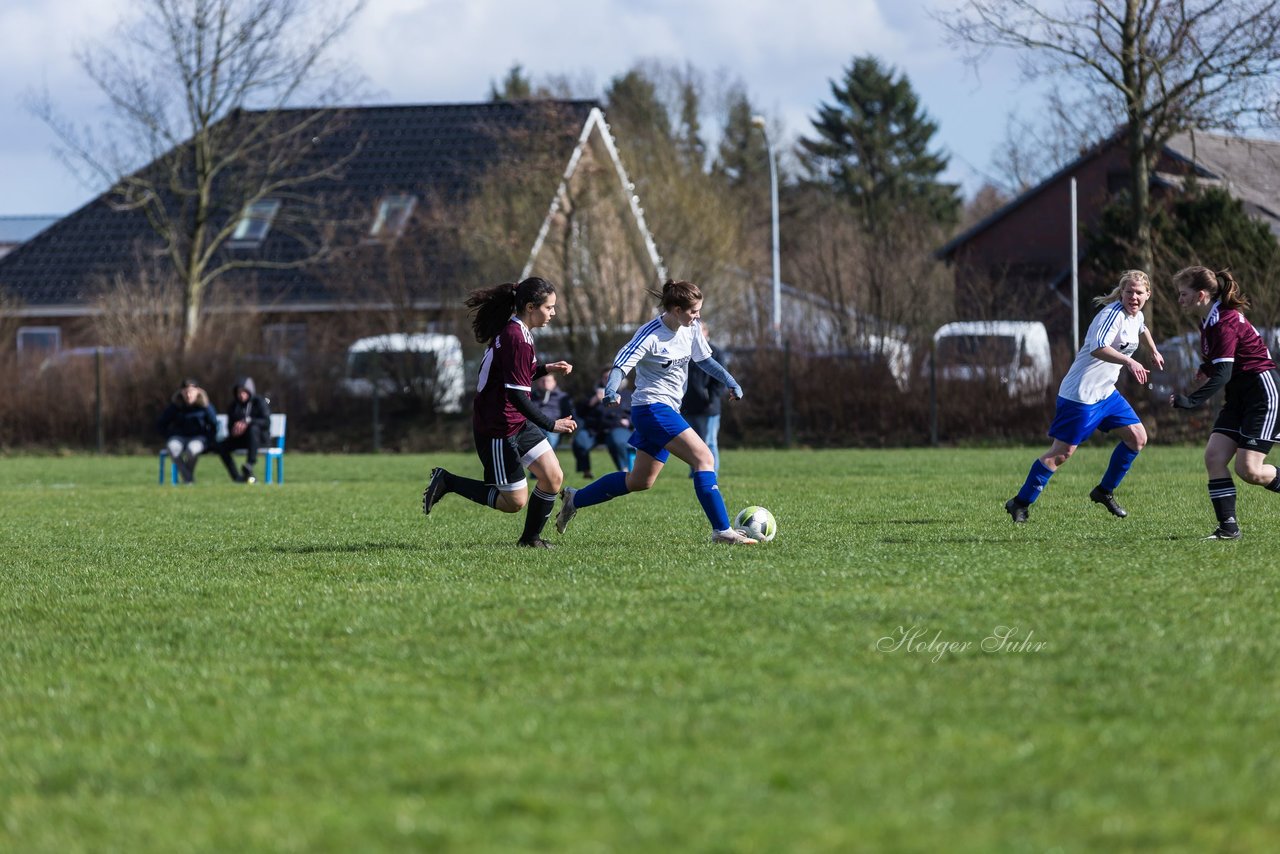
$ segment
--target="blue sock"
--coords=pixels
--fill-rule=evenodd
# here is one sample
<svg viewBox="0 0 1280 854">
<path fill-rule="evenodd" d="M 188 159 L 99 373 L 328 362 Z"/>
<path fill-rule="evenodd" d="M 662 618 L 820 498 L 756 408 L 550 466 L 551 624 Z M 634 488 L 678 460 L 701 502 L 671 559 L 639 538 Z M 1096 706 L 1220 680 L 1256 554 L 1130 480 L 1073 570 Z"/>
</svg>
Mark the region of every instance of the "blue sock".
<svg viewBox="0 0 1280 854">
<path fill-rule="evenodd" d="M 608 501 L 616 497 L 628 494 L 629 490 L 626 485 L 627 472 L 615 471 L 601 477 L 575 492 L 573 500 L 574 507 L 579 509 Z"/>
<path fill-rule="evenodd" d="M 1054 472 L 1046 467 L 1041 460 L 1037 459 L 1032 465 L 1026 480 L 1016 497 L 1021 504 L 1029 506 L 1036 501 L 1052 476 Z"/>
<path fill-rule="evenodd" d="M 1132 463 L 1137 456 L 1139 452 L 1131 449 L 1123 442 L 1119 442 L 1114 450 L 1108 467 L 1099 484 L 1106 492 L 1114 492 L 1128 471 Z"/>
<path fill-rule="evenodd" d="M 714 530 L 719 531 L 728 529 L 730 524 L 726 508 L 717 484 L 717 477 L 715 471 L 697 471 L 693 476 L 695 493 L 704 511 Z"/>
</svg>

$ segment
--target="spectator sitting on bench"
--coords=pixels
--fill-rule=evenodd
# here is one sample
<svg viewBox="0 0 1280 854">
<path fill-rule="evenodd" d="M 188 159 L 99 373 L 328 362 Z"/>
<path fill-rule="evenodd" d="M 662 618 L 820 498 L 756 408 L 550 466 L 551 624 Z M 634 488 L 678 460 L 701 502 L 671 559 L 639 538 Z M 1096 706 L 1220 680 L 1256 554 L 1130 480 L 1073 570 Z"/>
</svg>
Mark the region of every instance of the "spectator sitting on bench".
<svg viewBox="0 0 1280 854">
<path fill-rule="evenodd" d="M 167 451 L 184 484 L 194 483 L 194 472 L 199 455 L 216 445 L 217 417 L 208 395 L 193 379 L 186 379 L 179 390 L 174 393 L 168 406 L 164 409 L 157 422 L 157 429 L 167 439 Z"/>
<path fill-rule="evenodd" d="M 587 479 L 594 479 L 590 461 L 590 451 L 602 443 L 606 446 L 617 470 L 628 471 L 630 466 L 630 448 L 628 442 L 632 432 L 632 425 L 630 417 L 631 391 L 625 387 L 626 379 L 618 387 L 621 403 L 615 407 L 603 406 L 604 388 L 611 370 L 607 368 L 601 372 L 599 380 L 594 390 L 579 403 L 578 410 L 581 428 L 573 435 L 572 448 L 577 470 Z"/>
<path fill-rule="evenodd" d="M 232 401 L 227 410 L 227 436 L 219 446 L 219 453 L 232 481 L 244 483 L 256 483 L 253 468 L 256 462 L 259 448 L 265 445 L 269 440 L 271 416 L 268 399 L 257 395 L 253 378 L 245 376 L 237 380 L 232 390 Z M 239 449 L 246 450 L 246 462 L 237 469 L 231 453 Z"/>
<path fill-rule="evenodd" d="M 531 398 L 533 405 L 553 422 L 563 418 L 568 418 L 574 415 L 570 395 L 558 387 L 556 374 L 548 373 L 534 380 Z M 548 442 L 554 451 L 557 447 L 562 434 L 551 431 L 544 431 Z"/>
</svg>

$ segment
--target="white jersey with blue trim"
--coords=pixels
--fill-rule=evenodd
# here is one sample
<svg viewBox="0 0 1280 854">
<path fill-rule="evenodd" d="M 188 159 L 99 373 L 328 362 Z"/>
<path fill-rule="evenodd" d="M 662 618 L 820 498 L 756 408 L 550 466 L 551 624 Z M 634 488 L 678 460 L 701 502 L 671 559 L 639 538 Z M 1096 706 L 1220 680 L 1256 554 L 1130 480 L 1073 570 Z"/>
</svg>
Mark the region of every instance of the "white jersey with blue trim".
<svg viewBox="0 0 1280 854">
<path fill-rule="evenodd" d="M 1058 394 L 1064 398 L 1085 404 L 1097 403 L 1111 395 L 1122 369 L 1120 364 L 1100 360 L 1091 355 L 1094 350 L 1108 345 L 1126 356 L 1132 356 L 1139 346 L 1141 333 L 1146 330 L 1143 313 L 1139 311 L 1133 316 L 1128 315 L 1118 300 L 1104 307 L 1094 318 L 1070 369 L 1062 381 Z"/>
<path fill-rule="evenodd" d="M 616 355 L 613 366 L 623 372 L 624 376 L 634 367 L 635 371 L 634 389 L 631 400 L 632 405 L 663 403 L 679 411 L 687 382 L 690 360 L 699 362 L 711 357 L 710 346 L 697 320 L 689 327 L 678 326 L 674 331 L 668 328 L 660 316 L 641 326 L 629 342 Z"/>
</svg>

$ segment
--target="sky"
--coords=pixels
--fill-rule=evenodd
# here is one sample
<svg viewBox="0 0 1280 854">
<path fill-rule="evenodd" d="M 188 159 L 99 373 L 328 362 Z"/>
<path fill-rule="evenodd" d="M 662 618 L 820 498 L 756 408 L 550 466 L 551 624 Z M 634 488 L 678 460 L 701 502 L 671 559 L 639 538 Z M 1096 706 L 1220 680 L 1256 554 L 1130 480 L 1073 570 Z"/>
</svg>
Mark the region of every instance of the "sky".
<svg viewBox="0 0 1280 854">
<path fill-rule="evenodd" d="M 333 53 L 365 75 L 366 103 L 441 103 L 482 101 L 517 62 L 535 83 L 554 77 L 572 80 L 581 95 L 599 96 L 612 78 L 645 61 L 696 68 L 710 78 L 741 80 L 752 102 L 781 129 L 775 140 L 780 150 L 810 130 L 819 105 L 831 101 L 830 86 L 858 56 L 872 54 L 908 77 L 924 109 L 939 127 L 933 146 L 951 157 L 946 177 L 970 197 L 981 185 L 1004 138 L 1010 112 L 1025 114 L 1037 106 L 1019 83 L 1014 56 L 995 55 L 975 74 L 944 41 L 942 29 L 928 12 L 954 9 L 963 0 L 550 0 L 370 0 Z M 60 113 L 90 127 L 106 118 L 105 102 L 75 61 L 75 51 L 97 40 L 109 44 L 121 15 L 144 0 L 3 0 L 0 17 L 0 216 L 67 214 L 89 201 L 103 188 L 83 185 L 55 155 L 56 137 L 26 106 L 31 96 L 45 93 Z"/>
</svg>

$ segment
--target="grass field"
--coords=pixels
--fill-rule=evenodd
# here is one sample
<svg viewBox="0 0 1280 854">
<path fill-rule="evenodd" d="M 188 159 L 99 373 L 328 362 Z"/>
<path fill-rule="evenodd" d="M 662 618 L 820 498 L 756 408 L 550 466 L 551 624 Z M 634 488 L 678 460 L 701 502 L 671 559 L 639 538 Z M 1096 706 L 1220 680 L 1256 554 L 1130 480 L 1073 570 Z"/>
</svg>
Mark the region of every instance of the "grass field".
<svg viewBox="0 0 1280 854">
<path fill-rule="evenodd" d="M 731 509 L 762 502 L 780 519 L 778 540 L 752 549 L 714 546 L 683 471 L 672 466 L 652 492 L 582 511 L 554 552 L 515 550 L 519 521 L 449 496 L 426 521 L 417 502 L 430 464 L 476 474 L 474 456 L 289 457 L 285 487 L 233 486 L 208 459 L 194 488 L 157 487 L 153 458 L 0 458 L 0 849 L 16 851 L 931 851 L 1280 851 L 1280 629 L 1277 618 L 1280 495 L 1241 488 L 1242 542 L 1201 541 L 1213 527 L 1197 448 L 1149 447 L 1119 494 L 1132 516 L 1118 521 L 1087 500 L 1110 448 L 1086 445 L 1052 482 L 1026 526 L 1013 526 L 1002 508 L 1040 449 L 725 452 L 721 483 Z"/>
</svg>

